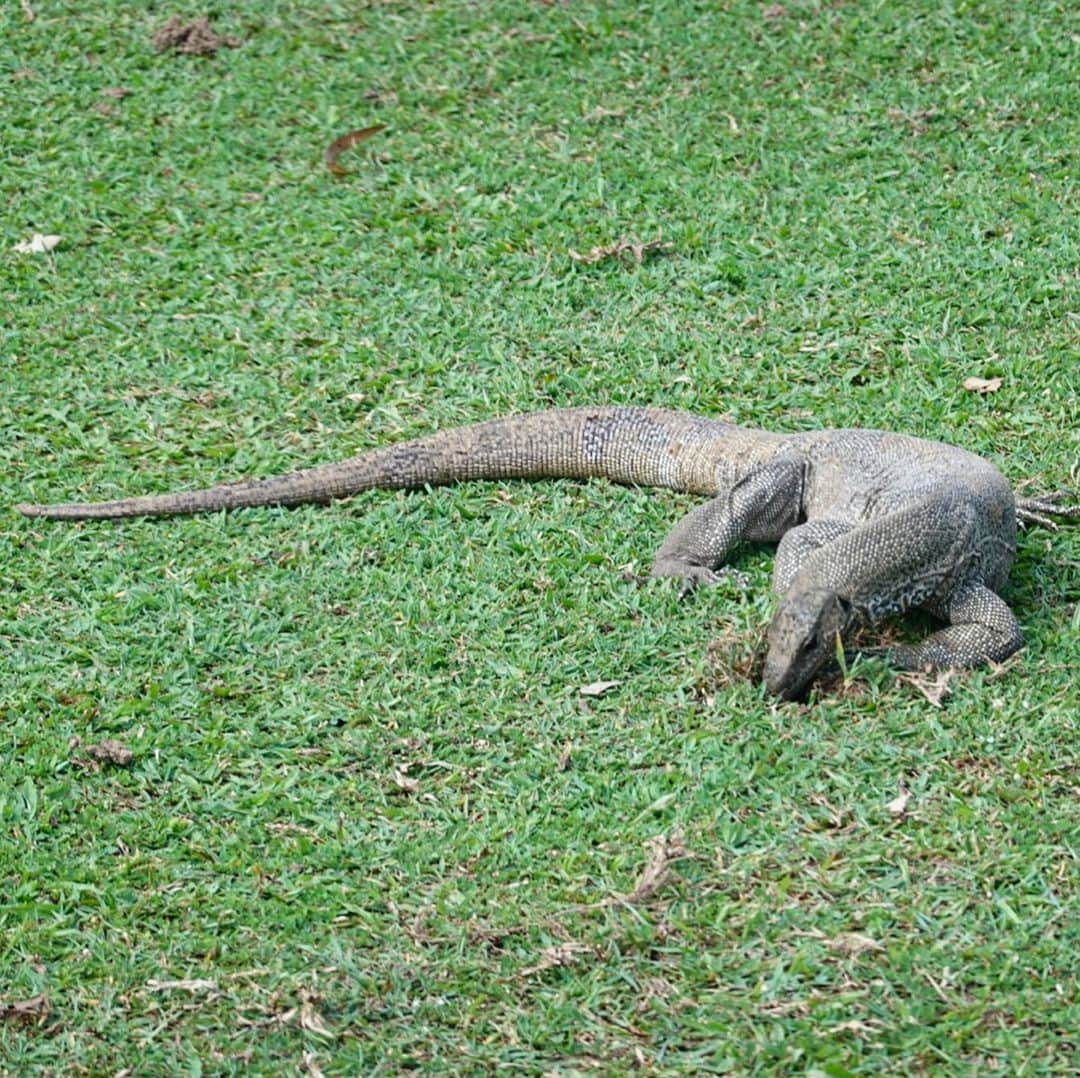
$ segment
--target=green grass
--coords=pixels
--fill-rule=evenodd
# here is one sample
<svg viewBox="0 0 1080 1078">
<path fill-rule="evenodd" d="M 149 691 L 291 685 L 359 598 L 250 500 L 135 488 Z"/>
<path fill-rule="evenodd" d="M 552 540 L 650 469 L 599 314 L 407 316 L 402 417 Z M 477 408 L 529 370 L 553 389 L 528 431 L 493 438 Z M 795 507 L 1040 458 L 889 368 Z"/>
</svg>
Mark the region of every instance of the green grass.
<svg viewBox="0 0 1080 1078">
<path fill-rule="evenodd" d="M 1080 854 L 1077 534 L 1024 533 L 1010 595 L 1029 645 L 1009 669 L 960 678 L 941 709 L 871 662 L 803 707 L 772 702 L 744 671 L 769 612 L 769 551 L 749 550 L 739 563 L 750 579 L 679 605 L 672 588 L 632 583 L 689 498 L 550 482 L 364 496 L 330 508 L 68 527 L 0 515 L 0 730 L 0 1072 L 134 1073 L 556 1071 L 900 1073 L 1070 1072 L 1080 1061 Z M 244 42 L 209 59 L 156 54 L 148 37 L 171 13 L 200 14 L 198 5 L 34 4 L 35 22 L 10 3 L 0 17 L 0 380 L 0 505 L 168 489 L 339 458 L 369 445 L 511 410 L 600 401 L 667 404 L 781 430 L 867 424 L 952 440 L 1049 489 L 1066 483 L 1077 459 L 1077 19 L 1064 2 L 784 3 L 784 13 L 747 2 L 236 4 L 219 7 L 214 25 Z M 662 234 L 674 252 L 640 265 L 574 263 L 567 252 Z M 629 902 L 656 835 L 679 836 L 689 853 L 654 894 Z M 343 157 L 352 174 L 335 180 L 320 155 L 342 131 L 380 122 L 389 129 Z M 135 752 L 131 767 L 89 766 L 86 747 L 112 737 Z M 64 237 L 53 255 L 15 255 L 11 246 L 36 231 Z M 42 994 L 49 1013 L 19 1021 L 11 1007 Z M 967 376 L 1003 378 L 995 395 L 963 391 Z M 912 797 L 904 818 L 886 809 L 903 785 Z M 598 679 L 621 683 L 597 699 L 578 692 Z"/>
</svg>

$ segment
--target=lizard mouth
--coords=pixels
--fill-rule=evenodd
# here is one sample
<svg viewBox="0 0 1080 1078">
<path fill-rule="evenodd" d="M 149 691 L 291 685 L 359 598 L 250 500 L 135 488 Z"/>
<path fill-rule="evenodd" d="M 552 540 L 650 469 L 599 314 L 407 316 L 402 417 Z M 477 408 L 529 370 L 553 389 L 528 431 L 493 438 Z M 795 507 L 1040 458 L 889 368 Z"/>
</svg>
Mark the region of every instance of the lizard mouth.
<svg viewBox="0 0 1080 1078">
<path fill-rule="evenodd" d="M 805 698 L 817 669 L 794 670 L 791 666 L 782 664 L 767 658 L 764 669 L 764 682 L 768 691 L 786 701 L 796 701 Z"/>
</svg>

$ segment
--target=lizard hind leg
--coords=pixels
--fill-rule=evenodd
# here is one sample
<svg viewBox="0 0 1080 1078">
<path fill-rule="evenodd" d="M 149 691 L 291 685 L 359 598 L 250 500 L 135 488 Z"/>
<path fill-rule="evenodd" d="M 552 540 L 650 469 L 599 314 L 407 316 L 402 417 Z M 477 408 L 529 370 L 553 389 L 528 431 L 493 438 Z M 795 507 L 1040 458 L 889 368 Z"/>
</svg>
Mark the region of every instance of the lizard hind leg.
<svg viewBox="0 0 1080 1078">
<path fill-rule="evenodd" d="M 919 644 L 897 646 L 885 649 L 883 657 L 897 669 L 913 670 L 926 668 L 971 668 L 990 662 L 1000 662 L 1024 646 L 1019 625 L 1009 606 L 991 589 L 981 584 L 968 584 L 955 592 L 942 603 L 939 611 L 951 624 L 932 634 Z"/>
</svg>

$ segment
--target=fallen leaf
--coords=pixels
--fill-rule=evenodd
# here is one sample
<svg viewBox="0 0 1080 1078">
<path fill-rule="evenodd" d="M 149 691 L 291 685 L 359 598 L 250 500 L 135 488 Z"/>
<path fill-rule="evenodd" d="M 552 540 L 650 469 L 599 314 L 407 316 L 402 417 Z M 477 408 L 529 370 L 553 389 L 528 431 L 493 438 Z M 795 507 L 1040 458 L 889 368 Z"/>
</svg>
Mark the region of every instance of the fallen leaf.
<svg viewBox="0 0 1080 1078">
<path fill-rule="evenodd" d="M 29 1 L 30 0 L 21 0 L 21 6 L 24 17 L 30 24 L 36 20 L 36 15 Z"/>
<path fill-rule="evenodd" d="M 612 689 L 620 685 L 621 681 L 596 681 L 579 688 L 579 695 L 586 697 L 599 697 L 605 694 Z"/>
<path fill-rule="evenodd" d="M 886 804 L 886 810 L 892 815 L 896 817 L 902 817 L 906 815 L 911 796 L 909 791 L 901 784 L 900 794 Z"/>
<path fill-rule="evenodd" d="M 860 933 L 850 932 L 852 933 L 841 933 L 826 942 L 829 949 L 849 957 L 856 957 L 864 953 L 884 950 L 883 946 L 879 941 Z"/>
<path fill-rule="evenodd" d="M 518 27 L 512 27 L 503 35 L 508 39 L 512 39 L 516 38 L 523 42 L 528 44 L 535 43 L 544 43 L 555 40 L 555 34 L 523 30 Z M 548 4 L 554 0 L 539 0 L 543 4 Z"/>
<path fill-rule="evenodd" d="M 242 43 L 240 39 L 230 35 L 221 36 L 214 32 L 207 17 L 203 16 L 185 24 L 179 16 L 173 16 L 152 35 L 152 43 L 158 52 L 173 51 L 181 54 L 211 56 L 221 47 L 236 48 Z"/>
<path fill-rule="evenodd" d="M 1001 388 L 1004 380 L 1000 377 L 994 377 L 989 379 L 985 379 L 977 377 L 967 377 L 962 384 L 964 389 L 968 391 L 984 395 L 996 392 Z"/>
<path fill-rule="evenodd" d="M 348 170 L 338 164 L 338 159 L 343 152 L 361 142 L 365 141 L 386 128 L 386 124 L 377 124 L 361 129 L 353 130 L 335 139 L 327 148 L 324 155 L 326 166 L 331 173 L 337 176 L 344 176 L 350 174 Z"/>
<path fill-rule="evenodd" d="M 623 902 L 640 903 L 647 901 L 671 879 L 671 866 L 678 861 L 690 859 L 694 856 L 683 844 L 679 835 L 675 834 L 670 837 L 661 835 L 647 841 L 645 846 L 649 853 L 648 861 L 637 882 L 633 891 L 623 897 Z"/>
<path fill-rule="evenodd" d="M 335 1035 L 326 1025 L 322 1017 L 315 1009 L 313 996 L 303 994 L 301 1004 L 299 1022 L 301 1028 L 318 1036 L 332 1039 Z"/>
<path fill-rule="evenodd" d="M 641 264 L 647 255 L 662 255 L 670 253 L 674 248 L 673 244 L 664 242 L 659 236 L 657 239 L 643 243 L 636 240 L 625 239 L 608 246 L 599 246 L 591 248 L 587 253 L 582 254 L 572 249 L 568 249 L 568 255 L 572 260 L 586 264 L 593 264 L 606 259 L 617 258 L 627 261 L 628 254 L 634 263 Z"/>
<path fill-rule="evenodd" d="M 919 691 L 932 706 L 940 709 L 944 697 L 948 695 L 951 690 L 950 684 L 956 673 L 950 669 L 943 669 L 936 672 L 924 672 L 920 671 L 900 674 L 898 680 L 909 684 Z"/>
<path fill-rule="evenodd" d="M 648 976 L 638 981 L 638 991 L 639 999 L 634 1009 L 639 1013 L 644 1013 L 650 1010 L 654 1001 L 664 1002 L 677 994 L 677 989 L 672 983 L 661 976 Z"/>
<path fill-rule="evenodd" d="M 558 760 L 557 769 L 560 772 L 564 772 L 569 769 L 571 763 L 572 753 L 572 747 L 571 742 L 567 741 L 564 745 Z"/>
<path fill-rule="evenodd" d="M 122 99 L 127 96 L 131 95 L 133 91 L 125 87 L 116 86 L 103 88 L 100 92 L 102 95 L 116 99 Z"/>
<path fill-rule="evenodd" d="M 786 8 L 780 4 L 772 4 L 763 8 L 761 14 L 767 20 L 774 20 L 784 17 L 787 13 Z"/>
<path fill-rule="evenodd" d="M 870 1034 L 878 1032 L 884 1029 L 884 1023 L 876 1019 L 862 1020 L 853 1019 L 835 1025 L 828 1030 L 831 1035 L 845 1032 Z"/>
<path fill-rule="evenodd" d="M 50 1005 L 46 995 L 42 994 L 25 1000 L 8 1002 L 0 1001 L 0 1021 L 18 1022 L 27 1024 L 40 1023 L 50 1012 Z"/>
<path fill-rule="evenodd" d="M 46 235 L 35 233 L 30 239 L 15 244 L 13 248 L 17 253 L 47 253 L 53 250 L 61 241 L 61 237 L 57 235 Z"/>
<path fill-rule="evenodd" d="M 585 122 L 596 122 L 605 119 L 612 118 L 616 119 L 623 118 L 625 114 L 623 110 L 609 109 L 599 106 L 584 116 Z"/>
<path fill-rule="evenodd" d="M 208 992 L 216 992 L 218 987 L 216 982 L 208 979 L 195 979 L 159 980 L 151 979 L 146 982 L 147 989 L 155 992 L 176 991 L 186 991 L 193 994 Z"/>
<path fill-rule="evenodd" d="M 833 805 L 825 796 L 818 793 L 811 793 L 808 798 L 809 802 L 824 809 L 828 817 L 828 822 L 831 827 L 835 828 L 839 828 L 843 826 L 845 822 L 845 811 Z"/>
<path fill-rule="evenodd" d="M 274 1013 L 259 1019 L 250 1019 L 243 1016 L 236 1016 L 235 1021 L 240 1028 L 261 1028 L 269 1026 L 283 1027 L 292 1021 L 298 1013 L 298 1008 L 294 1007 L 279 1013 Z"/>
<path fill-rule="evenodd" d="M 407 776 L 404 771 L 399 769 L 394 772 L 391 777 L 394 784 L 397 789 L 402 792 L 410 795 L 419 791 L 420 787 L 420 782 Z"/>
<path fill-rule="evenodd" d="M 927 246 L 926 242 L 908 233 L 901 230 L 892 230 L 889 235 L 898 242 L 903 243 L 920 248 L 924 248 Z"/>
<path fill-rule="evenodd" d="M 312 829 L 296 823 L 290 822 L 272 822 L 267 825 L 267 830 L 275 834 L 285 835 L 292 834 L 301 835 L 315 843 L 320 843 L 322 840 L 320 835 Z"/>
<path fill-rule="evenodd" d="M 528 976 L 554 968 L 570 965 L 576 962 L 580 956 L 590 953 L 595 953 L 591 946 L 575 941 L 567 941 L 541 950 L 538 962 L 534 965 L 521 970 L 521 976 Z"/>
<path fill-rule="evenodd" d="M 134 759 L 134 753 L 120 742 L 114 739 L 106 739 L 99 743 L 86 746 L 85 751 L 88 755 L 97 760 L 113 764 L 120 767 L 127 767 L 131 765 Z"/>
</svg>

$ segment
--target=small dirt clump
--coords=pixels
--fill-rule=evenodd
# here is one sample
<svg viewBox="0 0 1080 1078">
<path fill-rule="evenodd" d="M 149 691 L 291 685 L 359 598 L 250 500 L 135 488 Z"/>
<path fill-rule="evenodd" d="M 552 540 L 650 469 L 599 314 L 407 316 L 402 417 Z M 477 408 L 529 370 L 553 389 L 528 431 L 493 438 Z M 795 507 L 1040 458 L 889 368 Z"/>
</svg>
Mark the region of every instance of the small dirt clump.
<svg viewBox="0 0 1080 1078">
<path fill-rule="evenodd" d="M 241 43 L 239 38 L 230 35 L 220 36 L 213 30 L 207 17 L 203 16 L 185 24 L 179 16 L 173 16 L 152 35 L 152 43 L 159 52 L 171 51 L 183 54 L 207 56 L 212 55 L 222 47 L 237 48 Z"/>
</svg>

